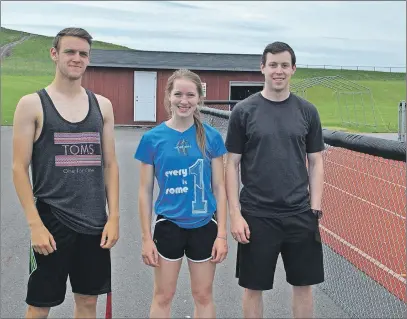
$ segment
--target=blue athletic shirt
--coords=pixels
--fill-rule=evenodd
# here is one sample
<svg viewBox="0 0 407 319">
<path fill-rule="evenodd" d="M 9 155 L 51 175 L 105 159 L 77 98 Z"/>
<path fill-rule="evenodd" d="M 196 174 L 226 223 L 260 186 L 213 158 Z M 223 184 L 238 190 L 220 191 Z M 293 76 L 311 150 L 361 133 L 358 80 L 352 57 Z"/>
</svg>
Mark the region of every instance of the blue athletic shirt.
<svg viewBox="0 0 407 319">
<path fill-rule="evenodd" d="M 155 213 L 175 223 L 180 227 L 189 229 L 201 227 L 210 221 L 216 209 L 216 199 L 212 191 L 211 181 L 212 177 L 211 159 L 224 155 L 227 151 L 222 137 L 218 131 L 207 124 L 203 124 L 206 135 L 206 147 L 207 157 L 204 159 L 197 143 L 195 124 L 183 132 L 179 132 L 169 127 L 163 122 L 144 134 L 139 144 L 134 157 L 140 161 L 154 166 L 154 173 L 160 189 L 158 197 L 155 203 Z"/>
</svg>

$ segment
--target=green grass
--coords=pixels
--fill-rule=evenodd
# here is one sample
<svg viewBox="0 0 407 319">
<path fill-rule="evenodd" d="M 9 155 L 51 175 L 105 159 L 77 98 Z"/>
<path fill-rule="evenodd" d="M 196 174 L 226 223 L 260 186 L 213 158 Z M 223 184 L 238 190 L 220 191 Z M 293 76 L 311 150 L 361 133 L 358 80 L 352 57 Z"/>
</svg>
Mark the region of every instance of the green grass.
<svg viewBox="0 0 407 319">
<path fill-rule="evenodd" d="M 1 80 L 1 121 L 2 125 L 12 125 L 15 108 L 18 102 L 22 96 L 28 94 L 33 93 L 49 84 L 52 80 L 54 76 L 18 76 L 2 75 Z"/>
<path fill-rule="evenodd" d="M 24 36 L 29 35 L 29 33 L 8 29 L 1 27 L 0 32 L 0 46 L 2 46 L 5 44 L 9 43 L 14 42 L 20 39 Z"/>
<path fill-rule="evenodd" d="M 317 106 L 320 113 L 323 126 L 329 128 L 357 132 L 397 132 L 398 110 L 399 101 L 406 98 L 406 73 L 400 73 L 345 70 L 298 68 L 293 78 L 293 83 L 309 78 L 333 75 L 338 75 L 362 85 L 370 89 L 372 96 L 365 94 L 352 96 L 336 95 L 334 91 L 320 86 L 309 88 L 306 93 L 306 98 Z M 2 85 L 1 104 L 2 125 L 11 125 L 16 104 L 23 95 L 34 92 L 50 83 L 54 77 L 55 67 L 49 56 L 49 49 L 52 43 L 52 38 L 38 35 L 13 48 L 12 55 L 3 61 L 1 67 L 1 81 Z M 96 41 L 91 48 L 106 49 L 129 49 L 125 47 Z M 1 28 L 2 33 L 6 34 L 11 40 L 21 38 L 22 32 Z M 343 121 L 355 122 L 360 125 L 352 124 L 344 124 Z M 372 127 L 376 122 L 376 128 Z"/>
</svg>

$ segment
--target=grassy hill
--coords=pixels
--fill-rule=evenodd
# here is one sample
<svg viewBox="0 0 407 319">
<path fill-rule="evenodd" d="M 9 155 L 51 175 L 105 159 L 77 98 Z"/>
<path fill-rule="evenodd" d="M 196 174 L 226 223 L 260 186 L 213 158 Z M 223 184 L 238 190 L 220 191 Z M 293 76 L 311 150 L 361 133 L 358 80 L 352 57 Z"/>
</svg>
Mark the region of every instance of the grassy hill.
<svg viewBox="0 0 407 319">
<path fill-rule="evenodd" d="M 46 46 L 50 47 L 52 43 L 53 37 L 49 37 L 47 36 L 19 31 L 5 28 L 1 26 L 0 31 L 1 37 L 0 42 L 0 46 L 4 45 L 4 44 L 16 41 L 24 36 L 31 35 L 41 39 L 40 41 L 45 41 Z M 99 41 L 94 41 L 92 45 L 93 48 L 102 49 L 130 49 L 128 47 L 113 44 Z M 38 55 L 35 56 L 38 57 Z"/>
<path fill-rule="evenodd" d="M 2 75 L 14 75 L 35 76 L 54 75 L 55 69 L 54 65 L 51 61 L 49 51 L 52 45 L 53 37 L 35 35 L 35 36 L 14 47 L 12 50 L 12 55 L 8 57 L 3 61 L 1 66 L 2 70 Z M 119 50 L 130 49 L 126 47 L 98 41 L 94 41 L 92 44 L 92 48 L 97 49 L 121 49 Z M 1 28 L 1 34 L 5 29 L 5 33 L 12 39 L 12 42 L 17 40 L 28 33 L 23 33 L 17 31 Z"/>
<path fill-rule="evenodd" d="M 24 36 L 26 36 L 30 34 L 22 31 L 17 31 L 1 27 L 0 34 L 1 34 L 0 41 L 0 46 L 2 46 L 5 44 L 17 41 L 18 40 Z"/>
<path fill-rule="evenodd" d="M 319 86 L 309 88 L 306 92 L 306 98 L 316 105 L 321 115 L 323 126 L 332 128 L 358 132 L 397 132 L 398 110 L 398 104 L 400 100 L 406 99 L 406 73 L 400 73 L 347 70 L 298 68 L 293 79 L 294 83 L 308 78 L 335 75 L 339 75 L 348 80 L 354 81 L 370 90 L 371 95 L 365 93 L 353 95 L 337 94 L 332 90 Z M 11 125 L 16 104 L 22 96 L 42 88 L 50 82 L 54 76 L 55 68 L 49 56 L 49 49 L 52 43 L 52 37 L 37 35 L 13 48 L 12 55 L 2 61 L 1 69 L 2 84 L 1 105 L 2 125 Z M 1 28 L 2 38 L 2 43 L 9 43 L 17 40 L 28 33 Z M 125 47 L 103 42 L 95 41 L 91 47 L 101 49 L 129 49 Z M 345 124 L 344 121 L 359 123 L 360 125 Z M 378 127 L 372 128 L 367 125 L 376 123 Z"/>
</svg>

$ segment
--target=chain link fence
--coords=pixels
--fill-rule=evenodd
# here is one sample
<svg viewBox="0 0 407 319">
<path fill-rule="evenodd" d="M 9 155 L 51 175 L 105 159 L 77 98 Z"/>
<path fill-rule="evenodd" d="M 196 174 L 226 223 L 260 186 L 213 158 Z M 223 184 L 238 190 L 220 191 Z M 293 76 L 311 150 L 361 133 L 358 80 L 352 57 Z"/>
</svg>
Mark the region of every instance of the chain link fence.
<svg viewBox="0 0 407 319">
<path fill-rule="evenodd" d="M 381 140 L 370 137 L 365 137 L 341 132 L 345 140 L 339 148 L 335 143 L 327 142 L 327 134 L 324 135 L 326 146 L 323 156 L 325 170 L 323 204 L 324 216 L 319 224 L 324 245 L 324 261 L 326 273 L 326 281 L 317 287 L 322 290 L 352 318 L 405 318 L 407 314 L 406 301 L 406 184 L 405 146 L 402 142 Z M 225 139 L 230 111 L 219 111 L 206 107 L 201 110 L 203 121 L 218 129 Z M 380 154 L 379 144 L 390 149 L 382 158 Z M 392 159 L 391 145 L 395 146 L 396 160 Z M 366 146 L 354 144 L 355 140 L 366 141 Z M 347 139 L 350 147 L 345 146 Z"/>
</svg>

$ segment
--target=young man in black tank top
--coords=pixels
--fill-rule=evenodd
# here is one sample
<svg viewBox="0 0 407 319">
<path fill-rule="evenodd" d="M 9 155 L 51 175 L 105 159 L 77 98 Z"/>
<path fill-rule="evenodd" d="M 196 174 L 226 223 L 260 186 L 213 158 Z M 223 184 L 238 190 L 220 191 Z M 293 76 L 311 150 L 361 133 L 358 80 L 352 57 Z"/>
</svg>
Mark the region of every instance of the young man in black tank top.
<svg viewBox="0 0 407 319">
<path fill-rule="evenodd" d="M 111 103 L 107 98 L 92 93 L 81 86 L 81 78 L 88 65 L 92 39 L 88 32 L 79 28 L 68 28 L 59 32 L 49 53 L 56 66 L 55 78 L 49 86 L 35 93 L 22 97 L 15 110 L 13 133 L 13 175 L 16 191 L 27 219 L 31 233 L 30 271 L 26 301 L 28 305 L 27 318 L 43 318 L 48 316 L 50 308 L 61 304 L 65 297 L 68 275 L 74 293 L 76 318 L 96 317 L 97 295 L 111 292 L 111 274 L 110 251 L 119 238 L 119 174 L 115 152 L 113 111 Z M 32 171 L 32 188 L 30 183 L 29 172 L 30 162 Z M 106 200 L 108 205 L 108 214 L 106 210 Z"/>
<path fill-rule="evenodd" d="M 323 189 L 323 165 L 322 152 L 324 148 L 321 125 L 317 109 L 314 105 L 290 92 L 289 81 L 296 69 L 296 60 L 294 52 L 290 46 L 281 42 L 275 42 L 266 47 L 262 55 L 261 69 L 265 79 L 263 90 L 238 103 L 231 113 L 226 141 L 228 156 L 226 167 L 226 183 L 231 221 L 231 232 L 238 244 L 236 275 L 240 286 L 245 288 L 243 299 L 244 318 L 261 318 L 263 314 L 262 291 L 272 289 L 277 260 L 280 253 L 283 259 L 287 282 L 293 286 L 293 314 L 295 318 L 311 318 L 313 313 L 312 285 L 320 283 L 324 280 L 323 258 L 318 219 L 321 215 L 321 201 Z M 241 165 L 241 177 L 243 185 L 239 198 L 238 172 Z M 308 171 L 306 164 L 308 159 Z"/>
</svg>

